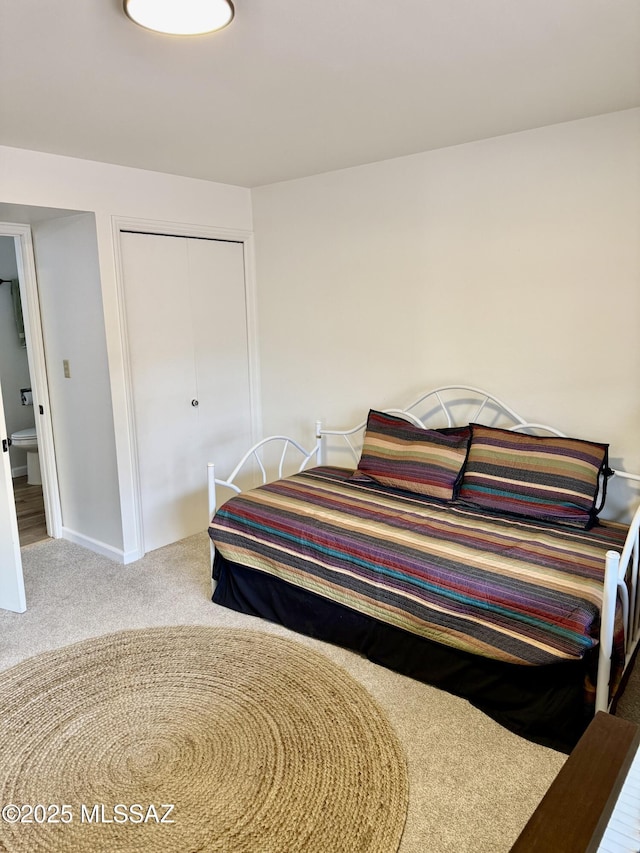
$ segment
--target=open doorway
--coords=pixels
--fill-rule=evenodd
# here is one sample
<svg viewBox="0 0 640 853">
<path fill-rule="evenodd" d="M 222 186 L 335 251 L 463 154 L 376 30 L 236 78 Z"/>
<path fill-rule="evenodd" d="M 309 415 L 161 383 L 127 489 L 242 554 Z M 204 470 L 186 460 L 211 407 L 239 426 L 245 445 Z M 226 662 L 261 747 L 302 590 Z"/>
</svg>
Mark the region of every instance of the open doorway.
<svg viewBox="0 0 640 853">
<path fill-rule="evenodd" d="M 36 411 L 30 372 L 14 237 L 0 235 L 0 376 L 6 432 L 11 442 L 9 449 L 11 475 L 19 536 L 20 547 L 48 538 L 48 534 L 40 462 L 36 424 Z"/>
<path fill-rule="evenodd" d="M 21 435 L 16 442 L 24 453 L 16 453 L 17 465 L 26 465 L 27 480 L 41 481 L 43 508 L 48 536 L 58 539 L 61 535 L 62 523 L 59 487 L 51 417 L 51 410 L 39 297 L 34 250 L 30 225 L 0 221 L 0 238 L 7 238 L 13 245 L 13 257 L 19 289 L 21 317 L 18 321 L 15 307 L 10 304 L 9 328 L 14 334 L 24 334 L 27 365 L 28 382 L 18 389 L 19 398 L 11 401 L 26 413 L 22 417 L 30 420 L 22 429 L 18 426 L 17 433 L 36 427 L 36 439 L 35 444 L 28 435 Z M 8 441 L 15 431 L 4 429 Z M 24 354 L 21 370 L 24 370 Z"/>
<path fill-rule="evenodd" d="M 29 370 L 48 535 L 55 539 L 63 538 L 125 563 L 115 434 L 95 216 L 89 212 L 0 203 L 0 235 L 14 240 L 27 347 Z M 4 406 L 0 404 L 0 437 L 3 447 L 0 456 L 0 608 L 22 612 L 25 608 L 22 573 L 22 556 L 19 544 L 9 450 L 10 433 L 4 427 Z"/>
<path fill-rule="evenodd" d="M 48 536 L 60 537 L 61 521 L 60 501 L 52 433 L 44 349 L 31 229 L 29 225 L 0 220 L 0 238 L 8 238 L 3 244 L 6 273 L 2 272 L 4 295 L 3 302 L 9 311 L 3 317 L 2 340 L 13 341 L 13 350 L 7 350 L 7 360 L 14 362 L 15 370 L 6 371 L 4 363 L 0 380 L 0 392 L 5 383 L 12 429 L 5 428 L 5 402 L 0 402 L 0 428 L 2 443 L 0 476 L 0 608 L 21 612 L 26 608 L 22 567 L 22 558 L 13 481 L 20 483 L 20 476 L 24 468 L 27 479 L 39 480 L 36 501 L 42 501 L 41 520 L 43 512 Z M 18 451 L 10 461 L 11 439 L 13 434 Z M 25 346 L 21 346 L 23 333 Z M 24 430 L 31 430 L 30 437 Z M 32 433 L 35 425 L 35 441 Z"/>
</svg>

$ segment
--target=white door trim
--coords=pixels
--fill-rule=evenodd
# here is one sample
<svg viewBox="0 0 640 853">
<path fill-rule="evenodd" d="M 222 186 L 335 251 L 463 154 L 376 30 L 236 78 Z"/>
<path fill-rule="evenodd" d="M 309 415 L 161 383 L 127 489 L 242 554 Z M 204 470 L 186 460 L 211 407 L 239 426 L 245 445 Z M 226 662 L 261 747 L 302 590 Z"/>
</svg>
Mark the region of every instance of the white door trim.
<svg viewBox="0 0 640 853">
<path fill-rule="evenodd" d="M 48 534 L 53 538 L 60 538 L 62 534 L 62 517 L 54 445 L 42 326 L 31 227 L 25 224 L 0 222 L 0 236 L 10 236 L 14 238 L 19 282 L 20 286 L 26 342 L 29 361 L 29 368 L 35 407 L 42 406 L 42 413 L 36 408 L 35 415 L 38 434 L 38 445 Z"/>
<path fill-rule="evenodd" d="M 120 232 L 127 231 L 171 236 L 233 241 L 243 243 L 244 272 L 249 370 L 249 387 L 251 412 L 252 442 L 261 436 L 262 414 L 260 388 L 257 307 L 253 233 L 249 231 L 162 221 L 112 216 L 113 242 L 115 257 L 116 299 L 118 318 L 118 328 L 122 358 L 126 405 L 126 444 L 128 461 L 123 466 L 131 495 L 121 495 L 122 508 L 130 504 L 133 517 L 131 522 L 123 517 L 123 550 L 129 562 L 141 558 L 144 554 L 142 499 L 138 460 L 131 365 L 125 307 L 124 281 Z M 208 475 L 203 470 L 203 479 Z"/>
</svg>

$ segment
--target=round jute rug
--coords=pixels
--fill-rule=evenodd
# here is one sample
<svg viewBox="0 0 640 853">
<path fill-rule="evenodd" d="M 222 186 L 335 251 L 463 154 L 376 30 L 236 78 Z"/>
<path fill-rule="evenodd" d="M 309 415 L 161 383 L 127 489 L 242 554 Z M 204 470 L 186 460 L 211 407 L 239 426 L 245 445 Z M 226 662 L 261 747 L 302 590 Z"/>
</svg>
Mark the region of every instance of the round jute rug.
<svg viewBox="0 0 640 853">
<path fill-rule="evenodd" d="M 408 794 L 405 760 L 397 738 L 381 710 L 353 678 L 322 655 L 301 644 L 261 632 L 194 626 L 131 630 L 95 638 L 31 658 L 0 675 L 0 851 L 34 853 L 41 851 L 173 853 L 213 851 L 228 853 L 389 853 L 397 850 L 405 822 Z"/>
</svg>

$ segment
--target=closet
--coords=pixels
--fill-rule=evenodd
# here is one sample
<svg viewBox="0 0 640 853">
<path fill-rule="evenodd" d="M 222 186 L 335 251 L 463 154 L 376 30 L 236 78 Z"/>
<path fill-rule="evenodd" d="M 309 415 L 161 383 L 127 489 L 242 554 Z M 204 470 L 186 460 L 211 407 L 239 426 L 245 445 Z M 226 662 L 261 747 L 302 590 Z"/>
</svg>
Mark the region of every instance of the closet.
<svg viewBox="0 0 640 853">
<path fill-rule="evenodd" d="M 243 243 L 224 240 L 185 237 L 122 231 L 120 235 L 126 331 L 128 344 L 144 547 L 146 552 L 207 529 L 208 516 L 207 491 L 207 463 L 213 460 L 220 475 L 229 473 L 235 461 L 251 444 L 252 430 L 249 350 Z"/>
</svg>

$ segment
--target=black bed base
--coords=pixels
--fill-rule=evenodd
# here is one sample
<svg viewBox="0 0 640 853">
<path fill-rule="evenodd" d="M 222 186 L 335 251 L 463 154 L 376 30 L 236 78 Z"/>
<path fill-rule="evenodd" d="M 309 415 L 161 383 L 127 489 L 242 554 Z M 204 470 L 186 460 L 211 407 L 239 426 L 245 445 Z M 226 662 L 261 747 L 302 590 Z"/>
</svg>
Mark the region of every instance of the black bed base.
<svg viewBox="0 0 640 853">
<path fill-rule="evenodd" d="M 510 731 L 529 740 L 566 753 L 572 750 L 593 716 L 584 703 L 585 662 L 577 661 L 539 667 L 513 665 L 449 648 L 391 626 L 258 571 L 227 561 L 216 551 L 212 573 L 217 582 L 212 601 L 231 609 L 278 623 L 297 632 L 360 652 L 371 661 L 464 698 Z"/>
</svg>

